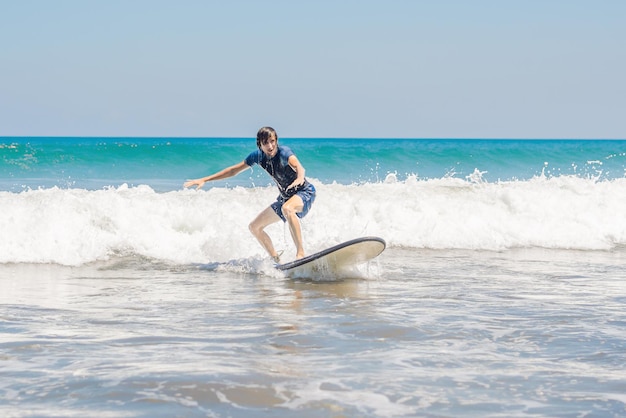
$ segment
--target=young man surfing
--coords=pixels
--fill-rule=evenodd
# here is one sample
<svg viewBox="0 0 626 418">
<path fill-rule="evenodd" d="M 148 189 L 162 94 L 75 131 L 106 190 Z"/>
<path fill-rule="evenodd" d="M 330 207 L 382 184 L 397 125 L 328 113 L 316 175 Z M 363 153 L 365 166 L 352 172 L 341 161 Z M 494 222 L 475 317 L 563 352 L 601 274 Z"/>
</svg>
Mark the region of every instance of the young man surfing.
<svg viewBox="0 0 626 418">
<path fill-rule="evenodd" d="M 304 258 L 305 254 L 303 245 L 301 228 L 299 219 L 305 216 L 310 209 L 315 199 L 316 193 L 315 187 L 306 180 L 304 168 L 290 148 L 278 145 L 278 137 L 276 131 L 270 127 L 262 127 L 257 134 L 257 149 L 249 154 L 242 162 L 235 164 L 209 176 L 185 182 L 184 187 L 196 186 L 198 190 L 208 181 L 220 180 L 234 176 L 255 164 L 260 165 L 275 181 L 280 192 L 277 200 L 264 210 L 250 223 L 249 228 L 252 233 L 277 264 L 281 261 L 268 234 L 263 230 L 269 225 L 279 221 L 287 222 L 296 248 L 296 259 Z"/>
</svg>

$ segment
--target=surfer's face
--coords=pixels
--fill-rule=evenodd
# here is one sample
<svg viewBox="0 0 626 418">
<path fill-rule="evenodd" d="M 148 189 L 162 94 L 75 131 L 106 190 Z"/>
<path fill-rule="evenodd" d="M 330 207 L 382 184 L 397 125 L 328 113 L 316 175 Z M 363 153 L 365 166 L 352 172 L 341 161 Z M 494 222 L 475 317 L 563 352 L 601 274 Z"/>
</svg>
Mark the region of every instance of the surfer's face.
<svg viewBox="0 0 626 418">
<path fill-rule="evenodd" d="M 275 156 L 277 152 L 278 146 L 278 144 L 276 138 L 272 136 L 270 136 L 267 140 L 267 141 L 261 143 L 260 147 L 263 152 L 269 157 L 271 158 Z"/>
</svg>

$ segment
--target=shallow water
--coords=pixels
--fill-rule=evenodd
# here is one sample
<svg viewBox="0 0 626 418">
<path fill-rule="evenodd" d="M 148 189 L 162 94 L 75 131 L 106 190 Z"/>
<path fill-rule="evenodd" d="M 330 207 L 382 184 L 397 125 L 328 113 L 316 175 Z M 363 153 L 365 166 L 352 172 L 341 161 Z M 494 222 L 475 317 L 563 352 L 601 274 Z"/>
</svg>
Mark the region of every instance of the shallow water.
<svg viewBox="0 0 626 418">
<path fill-rule="evenodd" d="M 626 254 L 621 248 L 610 251 L 525 250 L 489 251 L 390 249 L 363 269 L 361 278 L 321 282 L 287 280 L 259 261 L 249 260 L 254 268 L 239 260 L 214 270 L 195 265 L 180 265 L 130 257 L 75 267 L 41 264 L 0 264 L 0 414 L 11 417 L 52 416 L 209 416 L 213 417 L 276 416 L 340 417 L 350 416 L 626 416 Z"/>
</svg>

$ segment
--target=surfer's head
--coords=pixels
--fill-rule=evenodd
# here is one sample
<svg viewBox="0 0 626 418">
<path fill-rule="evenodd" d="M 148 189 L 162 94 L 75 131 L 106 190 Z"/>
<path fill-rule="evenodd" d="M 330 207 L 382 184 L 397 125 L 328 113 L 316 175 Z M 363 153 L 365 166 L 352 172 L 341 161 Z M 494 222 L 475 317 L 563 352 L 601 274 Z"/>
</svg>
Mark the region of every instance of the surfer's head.
<svg viewBox="0 0 626 418">
<path fill-rule="evenodd" d="M 276 155 L 278 148 L 278 137 L 275 130 L 270 127 L 263 127 L 258 131 L 257 136 L 257 146 L 269 157 L 273 157 Z"/>
<path fill-rule="evenodd" d="M 278 137 L 276 131 L 271 127 L 265 126 L 267 127 L 262 127 L 257 133 L 257 145 L 259 148 L 264 144 L 266 144 L 272 137 L 276 142 L 278 141 Z"/>
</svg>

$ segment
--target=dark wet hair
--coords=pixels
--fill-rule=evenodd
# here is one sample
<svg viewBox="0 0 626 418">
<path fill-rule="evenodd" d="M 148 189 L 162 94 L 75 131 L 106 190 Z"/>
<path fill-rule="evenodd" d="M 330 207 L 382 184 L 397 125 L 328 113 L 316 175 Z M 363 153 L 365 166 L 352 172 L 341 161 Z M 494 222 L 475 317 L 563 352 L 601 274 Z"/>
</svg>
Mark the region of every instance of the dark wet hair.
<svg viewBox="0 0 626 418">
<path fill-rule="evenodd" d="M 278 142 L 278 136 L 275 130 L 271 127 L 265 126 L 267 127 L 262 127 L 257 133 L 257 145 L 260 149 L 262 143 L 263 144 L 265 143 L 273 136 Z"/>
</svg>

